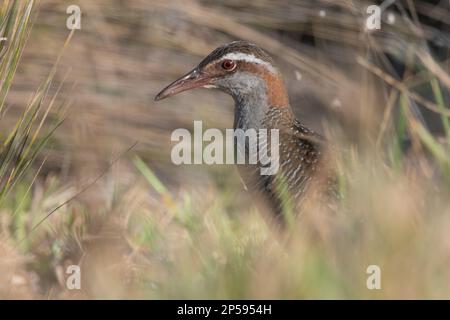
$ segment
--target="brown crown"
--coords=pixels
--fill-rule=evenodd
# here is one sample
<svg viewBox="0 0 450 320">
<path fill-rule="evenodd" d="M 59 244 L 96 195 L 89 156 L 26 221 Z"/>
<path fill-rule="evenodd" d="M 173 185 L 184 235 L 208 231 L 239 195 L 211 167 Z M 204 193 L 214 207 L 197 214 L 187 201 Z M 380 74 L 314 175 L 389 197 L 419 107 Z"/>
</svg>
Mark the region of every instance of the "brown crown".
<svg viewBox="0 0 450 320">
<path fill-rule="evenodd" d="M 205 66 L 214 61 L 218 60 L 229 53 L 237 52 L 247 54 L 251 54 L 260 59 L 269 63 L 274 64 L 272 59 L 266 52 L 256 45 L 247 41 L 239 40 L 241 41 L 235 41 L 224 45 L 217 48 L 208 55 L 199 65 L 200 68 Z"/>
</svg>

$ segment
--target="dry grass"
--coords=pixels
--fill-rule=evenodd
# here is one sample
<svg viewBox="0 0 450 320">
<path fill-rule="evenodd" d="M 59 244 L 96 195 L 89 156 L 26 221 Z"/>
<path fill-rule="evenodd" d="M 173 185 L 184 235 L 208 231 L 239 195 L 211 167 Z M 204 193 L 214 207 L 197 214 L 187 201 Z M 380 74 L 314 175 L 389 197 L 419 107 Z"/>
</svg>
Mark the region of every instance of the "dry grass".
<svg viewBox="0 0 450 320">
<path fill-rule="evenodd" d="M 75 33 L 61 60 L 48 94 L 52 96 L 63 83 L 54 105 L 71 104 L 61 127 L 53 134 L 45 152 L 39 156 L 28 179 L 19 184 L 0 209 L 0 271 L 0 297 L 5 298 L 323 298 L 450 298 L 448 262 L 450 258 L 450 175 L 449 138 L 448 109 L 449 60 L 430 52 L 423 41 L 441 39 L 448 53 L 450 28 L 444 18 L 449 6 L 436 9 L 421 0 L 411 10 L 442 22 L 439 30 L 398 15 L 394 25 L 383 24 L 383 31 L 369 33 L 362 29 L 365 3 L 352 1 L 187 1 L 79 1 L 83 13 L 82 30 Z M 230 128 L 233 115 L 232 101 L 223 94 L 197 90 L 157 104 L 151 99 L 162 86 L 192 67 L 215 46 L 237 38 L 250 40 L 269 50 L 279 64 L 288 83 L 291 102 L 299 119 L 327 136 L 335 150 L 333 163 L 341 176 L 343 201 L 333 213 L 316 202 L 311 204 L 284 238 L 269 231 L 243 188 L 233 166 L 174 166 L 170 161 L 170 132 L 177 127 L 191 128 L 194 120 L 203 120 L 205 127 Z M 70 1 L 41 0 L 35 11 L 34 25 L 5 104 L 10 105 L 4 128 L 12 126 L 34 90 L 46 79 L 69 33 L 65 26 L 65 10 Z M 65 267 L 73 263 L 82 267 L 82 290 L 69 291 L 65 287 Z M 366 268 L 373 263 L 382 269 L 382 290 L 368 290 Z M 53 214 L 31 233 L 32 227 L 56 207 L 88 187 L 85 191 Z M 387 53 L 406 66 L 402 79 L 397 76 Z M 30 184 L 43 158 L 49 155 L 29 193 Z M 115 161 L 117 155 L 138 140 L 137 147 Z M 429 129 L 417 118 L 417 109 L 425 115 Z M 315 37 L 312 46 L 306 37 Z M 326 10 L 325 18 L 320 16 L 320 10 Z"/>
</svg>

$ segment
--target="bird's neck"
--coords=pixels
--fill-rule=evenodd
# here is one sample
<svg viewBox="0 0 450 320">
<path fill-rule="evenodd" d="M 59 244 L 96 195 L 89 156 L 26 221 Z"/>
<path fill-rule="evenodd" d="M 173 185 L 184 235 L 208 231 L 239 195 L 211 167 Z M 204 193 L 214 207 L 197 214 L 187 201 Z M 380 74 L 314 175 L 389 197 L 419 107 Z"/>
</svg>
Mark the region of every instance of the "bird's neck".
<svg viewBox="0 0 450 320">
<path fill-rule="evenodd" d="M 287 120 L 293 119 L 293 114 L 289 102 L 287 91 L 284 85 L 283 79 L 279 76 L 268 73 L 259 76 L 257 81 L 253 81 L 253 85 L 246 90 L 242 90 L 231 93 L 235 101 L 235 111 L 234 128 L 243 130 L 252 129 L 258 130 L 263 128 L 270 129 L 277 127 L 277 123 L 272 123 L 271 118 L 271 114 L 277 112 Z"/>
</svg>

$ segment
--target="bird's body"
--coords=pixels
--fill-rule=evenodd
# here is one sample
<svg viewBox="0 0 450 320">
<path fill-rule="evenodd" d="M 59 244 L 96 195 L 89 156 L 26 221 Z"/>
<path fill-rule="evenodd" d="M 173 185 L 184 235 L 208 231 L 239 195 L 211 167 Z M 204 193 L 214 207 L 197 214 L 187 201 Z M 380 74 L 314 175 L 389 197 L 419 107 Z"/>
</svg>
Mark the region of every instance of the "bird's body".
<svg viewBox="0 0 450 320">
<path fill-rule="evenodd" d="M 288 204 L 296 208 L 316 176 L 322 159 L 323 140 L 321 136 L 308 129 L 296 119 L 290 106 L 287 92 L 281 75 L 270 56 L 257 46 L 245 41 L 236 41 L 229 44 L 219 47 L 210 54 L 193 70 L 164 89 L 155 99 L 158 100 L 195 87 L 214 87 L 226 92 L 232 96 L 235 102 L 234 129 L 250 130 L 271 129 L 279 130 L 279 171 L 273 175 L 261 175 L 261 163 L 239 165 L 239 172 L 248 190 L 263 201 L 264 206 L 269 208 L 279 220 L 283 220 L 282 214 Z M 245 152 L 247 156 L 253 150 L 245 144 Z"/>
<path fill-rule="evenodd" d="M 282 214 L 291 209 L 299 209 L 303 195 L 308 191 L 308 187 L 312 184 L 310 180 L 314 178 L 322 157 L 321 137 L 304 126 L 293 117 L 290 109 L 277 107 L 269 107 L 261 124 L 262 128 L 270 130 L 274 129 L 279 130 L 279 171 L 274 175 L 261 175 L 261 164 L 251 165 L 238 165 L 239 172 L 247 189 L 255 195 L 262 204 L 262 207 L 268 207 L 270 212 L 274 213 L 277 220 L 284 221 Z M 250 150 L 246 148 L 246 154 Z M 242 127 L 237 126 L 238 129 Z"/>
</svg>

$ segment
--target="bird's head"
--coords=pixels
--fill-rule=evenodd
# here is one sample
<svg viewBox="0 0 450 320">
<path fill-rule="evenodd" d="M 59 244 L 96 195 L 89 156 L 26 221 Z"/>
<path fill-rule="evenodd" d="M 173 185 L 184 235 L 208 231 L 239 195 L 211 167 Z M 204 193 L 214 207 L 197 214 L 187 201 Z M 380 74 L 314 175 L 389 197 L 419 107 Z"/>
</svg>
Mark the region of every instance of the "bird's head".
<svg viewBox="0 0 450 320">
<path fill-rule="evenodd" d="M 174 95 L 184 91 L 200 87 L 207 88 L 217 88 L 230 94 L 236 99 L 250 95 L 265 95 L 268 101 L 277 104 L 283 103 L 287 105 L 287 96 L 281 76 L 272 59 L 266 52 L 259 47 L 246 41 L 235 41 L 217 48 L 213 51 L 192 70 L 169 85 L 160 92 L 155 98 L 155 100 L 160 100 Z"/>
</svg>

